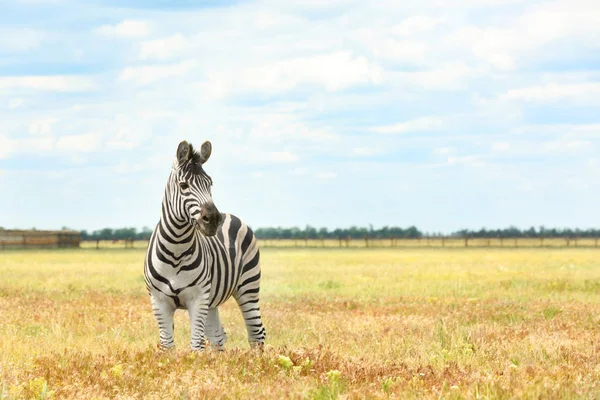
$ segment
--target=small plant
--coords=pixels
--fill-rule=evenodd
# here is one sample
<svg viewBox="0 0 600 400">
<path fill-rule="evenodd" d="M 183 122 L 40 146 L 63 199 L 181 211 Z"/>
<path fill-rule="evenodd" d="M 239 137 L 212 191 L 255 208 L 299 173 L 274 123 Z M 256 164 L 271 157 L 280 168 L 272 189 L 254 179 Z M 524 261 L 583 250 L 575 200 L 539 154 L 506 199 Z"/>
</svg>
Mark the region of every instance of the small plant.
<svg viewBox="0 0 600 400">
<path fill-rule="evenodd" d="M 314 364 L 314 363 L 310 358 L 306 357 L 304 361 L 302 362 L 301 367 L 307 371 L 311 370 L 313 368 Z"/>
<path fill-rule="evenodd" d="M 294 365 L 294 364 L 289 357 L 281 355 L 278 358 L 277 362 L 285 371 L 289 371 Z"/>
<path fill-rule="evenodd" d="M 552 307 L 545 308 L 543 311 L 543 313 L 544 319 L 548 320 L 555 319 L 553 318 L 562 312 L 562 310 L 561 309 L 554 307 L 550 306 Z"/>
<path fill-rule="evenodd" d="M 341 372 L 337 370 L 331 370 L 326 373 L 328 379 L 330 383 L 334 384 L 338 384 L 340 381 L 341 376 Z"/>
<path fill-rule="evenodd" d="M 114 366 L 113 366 L 110 371 L 113 376 L 117 378 L 121 378 L 123 374 L 123 368 L 122 364 L 118 364 Z"/>
<path fill-rule="evenodd" d="M 309 393 L 309 398 L 316 400 L 331 400 L 338 399 L 340 395 L 345 389 L 345 385 L 341 377 L 341 372 L 337 370 L 331 370 L 326 373 L 327 379 L 327 384 L 322 384 L 317 388 Z"/>
<path fill-rule="evenodd" d="M 447 332 L 446 327 L 442 319 L 439 319 L 436 324 L 435 330 L 435 334 L 438 340 L 440 345 L 443 350 L 448 350 L 450 347 L 451 343 L 451 339 Z"/>
<path fill-rule="evenodd" d="M 312 362 L 308 358 L 300 365 L 294 365 L 294 362 L 287 356 L 281 355 L 278 357 L 277 364 L 282 367 L 285 372 L 290 375 L 297 376 L 301 373 L 302 369 L 308 367 L 312 366 Z"/>
<path fill-rule="evenodd" d="M 33 398 L 42 400 L 47 399 L 54 399 L 54 392 L 49 390 L 47 383 L 45 379 L 40 377 L 41 378 L 36 378 L 28 382 L 27 386 L 25 390 L 29 396 Z"/>
<path fill-rule="evenodd" d="M 329 280 L 319 283 L 319 287 L 323 289 L 337 289 L 342 287 L 342 285 L 340 282 L 332 280 Z"/>
<path fill-rule="evenodd" d="M 382 391 L 388 395 L 389 395 L 393 387 L 396 383 L 396 379 L 392 377 L 387 377 L 382 380 Z"/>
</svg>

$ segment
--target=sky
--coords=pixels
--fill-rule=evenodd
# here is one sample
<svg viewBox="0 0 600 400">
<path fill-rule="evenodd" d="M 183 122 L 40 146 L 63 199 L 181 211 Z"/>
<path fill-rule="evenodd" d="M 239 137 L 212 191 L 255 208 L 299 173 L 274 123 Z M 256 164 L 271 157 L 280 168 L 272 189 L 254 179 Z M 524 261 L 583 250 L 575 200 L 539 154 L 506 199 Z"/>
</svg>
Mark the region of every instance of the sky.
<svg viewBox="0 0 600 400">
<path fill-rule="evenodd" d="M 353 226 L 416 226 L 423 231 L 448 232 L 467 229 L 537 226 L 583 228 L 600 227 L 600 8 L 595 0 L 526 1 L 522 0 L 421 0 L 417 2 L 334 0 L 245 1 L 23 0 L 0 3 L 0 225 L 6 228 L 87 229 L 154 226 L 158 220 L 164 188 L 180 141 L 186 140 L 198 147 L 208 139 L 214 147 L 205 169 L 214 181 L 213 198 L 220 211 L 237 215 L 253 227 L 282 226 L 348 227 Z"/>
</svg>

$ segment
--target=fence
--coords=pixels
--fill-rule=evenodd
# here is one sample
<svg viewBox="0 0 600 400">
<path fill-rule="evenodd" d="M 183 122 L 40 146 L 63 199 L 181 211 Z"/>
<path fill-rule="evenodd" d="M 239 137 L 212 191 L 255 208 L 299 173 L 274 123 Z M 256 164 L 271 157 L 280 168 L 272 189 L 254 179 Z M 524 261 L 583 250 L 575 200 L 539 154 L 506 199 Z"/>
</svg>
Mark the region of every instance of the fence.
<svg viewBox="0 0 600 400">
<path fill-rule="evenodd" d="M 141 240 L 137 240 L 127 239 L 125 240 L 83 240 L 80 247 L 85 248 L 105 249 L 118 248 L 132 249 L 135 248 L 146 248 L 149 241 Z"/>
<path fill-rule="evenodd" d="M 0 230 L 0 250 L 11 249 L 36 248 L 60 248 L 79 247 L 81 240 L 80 232 L 76 231 L 69 231 L 65 230 L 59 231 L 18 230 Z"/>
<path fill-rule="evenodd" d="M 259 247 L 264 248 L 409 248 L 413 247 L 424 248 L 596 248 L 600 247 L 599 238 L 483 238 L 437 237 L 407 238 L 373 238 L 305 239 L 259 239 Z M 81 247 L 91 249 L 143 249 L 147 247 L 147 241 L 141 240 L 94 240 L 94 241 L 81 241 Z"/>
</svg>

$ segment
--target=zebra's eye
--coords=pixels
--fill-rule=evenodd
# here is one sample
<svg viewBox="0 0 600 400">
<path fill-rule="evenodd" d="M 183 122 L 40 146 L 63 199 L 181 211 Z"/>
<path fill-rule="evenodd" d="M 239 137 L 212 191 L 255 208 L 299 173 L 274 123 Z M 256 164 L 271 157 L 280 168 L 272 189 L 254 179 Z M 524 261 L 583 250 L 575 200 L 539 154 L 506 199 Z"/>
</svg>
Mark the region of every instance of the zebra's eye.
<svg viewBox="0 0 600 400">
<path fill-rule="evenodd" d="M 180 182 L 179 184 L 180 188 L 184 190 L 189 188 L 189 184 L 186 182 Z"/>
</svg>

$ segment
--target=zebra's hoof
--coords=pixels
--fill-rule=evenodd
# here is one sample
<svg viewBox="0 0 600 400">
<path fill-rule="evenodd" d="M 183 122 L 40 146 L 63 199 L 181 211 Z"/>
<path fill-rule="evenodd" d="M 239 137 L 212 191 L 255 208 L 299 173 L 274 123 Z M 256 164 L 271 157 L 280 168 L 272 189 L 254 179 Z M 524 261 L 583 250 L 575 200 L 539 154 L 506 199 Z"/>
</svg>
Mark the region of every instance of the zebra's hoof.
<svg viewBox="0 0 600 400">
<path fill-rule="evenodd" d="M 201 353 L 205 352 L 205 347 L 199 347 L 191 346 L 190 349 L 192 352 L 197 353 Z"/>
<path fill-rule="evenodd" d="M 263 351 L 264 349 L 264 342 L 250 342 L 250 345 L 251 349 L 256 350 Z"/>
<path fill-rule="evenodd" d="M 170 346 L 166 346 L 160 343 L 158 343 L 157 346 L 158 351 L 162 352 L 163 353 L 168 353 L 173 352 L 175 351 L 175 347 L 174 345 Z"/>
</svg>

